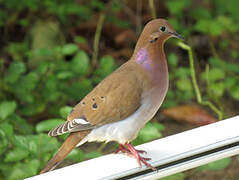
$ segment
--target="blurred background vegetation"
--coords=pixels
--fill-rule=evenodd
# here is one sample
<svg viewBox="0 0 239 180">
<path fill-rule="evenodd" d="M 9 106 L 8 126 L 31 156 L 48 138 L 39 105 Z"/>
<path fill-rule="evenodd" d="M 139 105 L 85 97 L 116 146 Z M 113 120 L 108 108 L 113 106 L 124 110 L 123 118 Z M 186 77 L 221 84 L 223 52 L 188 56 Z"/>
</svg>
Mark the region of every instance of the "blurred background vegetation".
<svg viewBox="0 0 239 180">
<path fill-rule="evenodd" d="M 239 33 L 239 0 L 231 0 L 134 0 L 130 1 L 124 0 L 103 1 L 97 0 L 0 0 L 0 142 L 0 179 L 14 180 L 36 175 L 57 150 L 66 136 L 51 138 L 47 136 L 47 131 L 63 121 L 76 103 L 80 101 L 98 83 L 120 65 L 130 58 L 138 36 L 146 22 L 156 16 L 167 18 L 176 30 L 186 38 L 186 43 L 192 47 L 194 55 L 195 70 L 203 99 L 211 102 L 225 118 L 238 114 L 239 101 Z M 196 95 L 192 85 L 187 51 L 176 45 L 174 41 L 170 41 L 165 48 L 169 64 L 170 80 L 170 87 L 166 98 L 161 109 L 154 119 L 142 129 L 134 144 L 139 144 L 201 125 L 217 121 L 217 114 L 210 108 L 197 105 Z M 238 163 L 237 157 L 229 158 L 165 178 L 169 180 L 198 179 L 239 179 Z M 116 146 L 113 142 L 108 145 L 93 143 L 89 143 L 73 151 L 61 165 L 64 166 L 112 152 Z"/>
</svg>

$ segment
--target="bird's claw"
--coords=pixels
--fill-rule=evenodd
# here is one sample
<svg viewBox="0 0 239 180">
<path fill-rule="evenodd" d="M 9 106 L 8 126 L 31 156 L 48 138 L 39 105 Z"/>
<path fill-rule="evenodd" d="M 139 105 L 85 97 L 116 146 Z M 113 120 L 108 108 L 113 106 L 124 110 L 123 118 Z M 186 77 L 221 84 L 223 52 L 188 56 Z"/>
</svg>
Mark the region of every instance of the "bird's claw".
<svg viewBox="0 0 239 180">
<path fill-rule="evenodd" d="M 118 148 L 115 152 L 116 153 L 120 153 L 118 152 L 126 153 L 128 156 L 136 158 L 137 161 L 140 166 L 141 167 L 142 167 L 141 162 L 148 167 L 155 171 L 156 170 L 158 170 L 147 162 L 148 161 L 152 159 L 150 158 L 146 158 L 139 155 L 142 154 L 147 154 L 147 152 L 143 150 L 136 150 L 130 143 L 126 143 L 125 145 L 120 144 L 119 150 Z"/>
</svg>

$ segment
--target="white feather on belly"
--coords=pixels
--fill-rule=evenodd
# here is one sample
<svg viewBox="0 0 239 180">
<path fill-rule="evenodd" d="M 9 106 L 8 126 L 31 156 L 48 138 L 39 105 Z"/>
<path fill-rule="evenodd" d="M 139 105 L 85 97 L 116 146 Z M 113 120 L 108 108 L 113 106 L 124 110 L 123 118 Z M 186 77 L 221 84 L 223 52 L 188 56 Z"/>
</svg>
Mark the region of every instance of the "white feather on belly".
<svg viewBox="0 0 239 180">
<path fill-rule="evenodd" d="M 137 109 L 138 110 L 124 120 L 123 120 L 108 124 L 104 125 L 92 130 L 77 146 L 78 146 L 88 141 L 88 142 L 97 141 L 104 141 L 108 142 L 111 141 L 115 141 L 121 144 L 126 144 L 124 143 L 130 142 L 137 137 L 138 134 L 140 129 L 150 120 L 151 120 L 159 108 L 162 102 L 162 101 L 157 104 L 152 105 L 152 102 L 150 97 L 144 99 L 141 106 Z"/>
</svg>

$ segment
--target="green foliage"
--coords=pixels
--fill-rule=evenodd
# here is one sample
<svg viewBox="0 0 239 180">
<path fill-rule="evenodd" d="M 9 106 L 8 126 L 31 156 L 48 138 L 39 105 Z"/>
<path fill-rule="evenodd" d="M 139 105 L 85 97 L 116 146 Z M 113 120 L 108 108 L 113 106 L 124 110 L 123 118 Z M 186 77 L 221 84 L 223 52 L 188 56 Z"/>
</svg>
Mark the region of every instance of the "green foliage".
<svg viewBox="0 0 239 180">
<path fill-rule="evenodd" d="M 194 94 L 191 81 L 190 73 L 190 69 L 187 67 L 179 67 L 179 61 L 177 56 L 173 53 L 172 53 L 168 55 L 169 71 L 174 73 L 170 73 L 169 76 L 170 82 L 174 82 L 168 91 L 167 96 L 166 94 L 166 99 L 162 105 L 162 107 L 171 107 L 175 106 L 181 102 L 183 101 L 187 101 L 193 98 L 194 98 Z M 175 88 L 178 91 L 174 91 Z"/>
<path fill-rule="evenodd" d="M 238 19 L 238 15 L 235 9 L 239 4 L 237 0 L 230 0 L 230 2 L 225 1 L 221 0 L 217 1 L 213 0 L 209 4 L 215 8 L 211 9 L 209 7 L 198 6 L 189 12 L 190 15 L 195 22 L 194 26 L 189 26 L 185 28 L 179 23 L 184 14 L 183 13 L 191 7 L 193 1 L 189 0 L 183 0 L 179 1 L 175 0 L 171 0 L 166 2 L 169 12 L 174 16 L 169 19 L 171 23 L 172 23 L 176 30 L 180 29 L 184 35 L 188 35 L 194 31 L 209 35 L 210 36 L 219 36 L 226 32 L 230 33 L 239 32 L 239 24 L 236 23 Z"/>
<path fill-rule="evenodd" d="M 111 56 L 107 55 L 108 56 L 103 56 L 100 60 L 100 64 L 99 68 L 96 72 L 96 74 L 102 77 L 104 77 L 108 75 L 113 71 L 115 70 L 116 66 L 114 60 Z"/>
<path fill-rule="evenodd" d="M 15 83 L 17 81 L 21 74 L 23 74 L 26 70 L 25 64 L 22 62 L 13 62 L 8 69 L 7 73 L 4 79 L 6 81 L 4 82 L 11 83 Z"/>
<path fill-rule="evenodd" d="M 88 78 L 91 66 L 88 54 L 82 50 L 76 44 L 71 43 L 61 46 L 56 46 L 48 51 L 39 51 L 36 47 L 25 50 L 22 54 L 17 54 L 18 49 L 11 48 L 11 51 L 18 59 L 31 58 L 37 59 L 36 63 L 19 61 L 13 61 L 0 78 L 0 86 L 4 89 L 0 89 L 1 100 L 0 101 L 0 156 L 2 160 L 0 162 L 0 176 L 9 179 L 22 179 L 37 174 L 40 170 L 57 150 L 61 144 L 55 138 L 51 138 L 44 134 L 39 134 L 43 132 L 46 133 L 57 125 L 64 122 L 66 118 L 71 111 L 73 107 L 65 106 L 68 102 L 74 100 L 74 104 L 85 96 L 92 89 L 95 84 L 100 81 L 106 76 L 112 72 L 116 67 L 113 57 L 109 56 L 102 57 L 99 62 L 99 68 L 93 73 L 91 73 L 92 79 Z M 79 161 L 103 155 L 99 152 L 84 153 L 76 149 L 69 157 L 70 160 Z M 29 119 L 38 120 L 35 129 Z M 43 116 L 45 120 L 39 121 L 39 115 Z M 68 135 L 59 137 L 64 140 Z M 50 57 L 49 55 L 44 53 L 50 51 Z M 14 43 L 9 46 L 13 47 Z M 53 62 L 54 58 L 57 63 Z M 43 57 L 43 53 L 45 58 L 38 58 Z M 70 57 L 70 60 L 65 59 Z M 32 135 L 37 133 L 39 135 Z"/>
<path fill-rule="evenodd" d="M 86 153 L 85 156 L 86 159 L 90 159 L 95 158 L 103 155 L 102 154 L 102 153 L 96 151 L 93 151 Z"/>
<path fill-rule="evenodd" d="M 230 164 L 231 160 L 231 158 L 226 158 L 219 160 L 202 166 L 201 166 L 197 168 L 199 171 L 208 170 L 220 170 L 225 168 Z"/>
<path fill-rule="evenodd" d="M 97 77 L 94 79 L 95 83 L 98 83 L 108 75 L 116 69 L 116 65 L 114 61 L 113 57 L 112 57 L 108 55 L 104 56 L 100 59 L 99 69 L 98 67 L 94 73 L 94 75 Z"/>
<path fill-rule="evenodd" d="M 25 58 L 36 59 L 36 62 L 30 61 L 26 62 L 20 61 L 13 61 L 0 78 L 0 94 L 2 99 L 0 101 L 0 156 L 2 160 L 0 162 L 0 176 L 9 179 L 22 179 L 37 174 L 40 170 L 58 149 L 60 145 L 59 141 L 55 138 L 51 138 L 46 135 L 41 133 L 46 133 L 59 124 L 63 123 L 71 111 L 73 107 L 65 106 L 67 102 L 74 101 L 74 104 L 85 96 L 89 91 L 93 89 L 94 85 L 108 75 L 116 68 L 115 61 L 112 56 L 103 56 L 99 61 L 99 66 L 96 71 L 90 72 L 91 67 L 89 54 L 79 48 L 77 44 L 69 43 L 62 46 L 52 45 L 52 49 L 38 49 L 34 46 L 26 50 L 22 54 L 18 54 L 18 49 L 11 48 L 11 53 L 21 60 Z M 68 158 L 74 161 L 80 161 L 100 156 L 102 152 L 96 152 L 84 153 L 76 149 Z M 30 119 L 37 122 L 34 129 Z M 59 138 L 64 140 L 68 135 L 64 135 Z M 10 47 L 14 47 L 14 43 L 11 43 Z M 34 37 L 34 30 L 32 36 Z M 8 46 L 6 49 L 10 49 Z"/>
<path fill-rule="evenodd" d="M 165 130 L 164 129 L 164 126 L 158 123 L 150 122 L 146 124 L 144 128 L 141 129 L 138 136 L 133 142 L 134 145 L 138 145 L 149 141 L 153 141 L 152 140 L 160 138 L 162 136 L 161 131 Z"/>
<path fill-rule="evenodd" d="M 0 119 L 4 120 L 7 116 L 11 115 L 15 110 L 17 106 L 16 102 L 14 101 L 2 101 L 0 104 Z"/>
<path fill-rule="evenodd" d="M 93 40 L 81 33 L 76 32 L 79 25 L 95 17 L 95 13 L 103 12 L 106 6 L 105 2 L 99 0 L 85 1 L 81 4 L 77 1 L 59 0 L 26 0 L 22 1 L 10 0 L 8 1 L 0 1 L 1 8 L 0 15 L 0 29 L 2 33 L 1 40 L 2 45 L 0 63 L 0 179 L 22 179 L 37 174 L 40 170 L 58 149 L 61 140 L 65 139 L 67 135 L 58 139 L 48 137 L 45 133 L 65 120 L 76 103 L 92 90 L 95 85 L 117 68 L 116 62 L 112 56 L 101 54 L 96 68 L 91 65 L 91 53 L 90 48 L 80 48 L 82 44 L 90 46 Z M 198 42 L 196 36 L 208 36 L 216 48 L 216 52 L 206 55 L 207 51 L 203 47 L 203 58 L 209 66 L 208 72 L 197 68 L 200 84 L 204 89 L 204 99 L 208 98 L 221 105 L 222 99 L 226 97 L 235 102 L 239 100 L 239 85 L 238 75 L 239 71 L 237 41 L 229 37 L 235 37 L 239 30 L 238 0 L 217 0 L 196 2 L 191 0 L 171 0 L 163 2 L 168 11 L 168 18 L 173 27 L 184 36 L 191 38 L 190 43 Z M 189 101 L 194 101 L 195 97 L 191 83 L 190 70 L 181 55 L 177 52 L 168 55 L 170 87 L 162 107 L 171 107 Z M 112 23 L 121 28 L 130 28 L 131 22 L 122 18 L 125 8 L 119 0 L 112 2 L 111 14 L 106 16 L 107 23 Z M 133 144 L 139 144 L 159 138 L 164 128 L 160 123 L 147 123 Z M 75 149 L 67 158 L 73 161 L 79 161 L 100 156 L 101 152 L 92 152 L 86 153 L 81 150 Z M 225 168 L 230 162 L 230 158 L 198 168 L 202 170 L 219 169 Z M 184 179 L 185 175 L 180 173 L 164 179 Z M 102 38 L 102 44 L 110 43 Z M 197 62 L 201 62 L 201 55 Z M 201 68 L 204 64 L 197 66 Z"/>
<path fill-rule="evenodd" d="M 39 122 L 36 126 L 36 131 L 38 132 L 42 132 L 46 131 L 45 132 L 49 131 L 58 125 L 63 123 L 66 122 L 62 119 L 48 119 L 50 120 L 46 120 Z"/>
<path fill-rule="evenodd" d="M 184 173 L 179 173 L 166 177 L 160 179 L 162 180 L 184 180 L 186 176 Z"/>
<path fill-rule="evenodd" d="M 63 55 L 71 55 L 75 53 L 79 50 L 78 46 L 75 44 L 68 44 L 64 45 L 64 46 L 62 50 Z"/>
<path fill-rule="evenodd" d="M 40 169 L 44 165 L 39 163 L 41 162 L 45 163 L 49 159 L 49 155 L 56 151 L 60 144 L 55 138 L 51 138 L 44 134 L 34 135 L 24 135 L 26 136 L 15 135 L 8 124 L 8 129 L 6 123 L 3 130 L 3 124 L 0 124 L 0 137 L 5 136 L 9 141 L 1 141 L 0 146 L 2 147 L 0 152 L 4 155 L 0 162 L 0 169 L 1 171 L 7 179 L 20 179 L 35 175 Z M 41 158 L 44 161 L 40 161 Z M 6 151 L 7 149 L 8 147 L 8 151 Z"/>
<path fill-rule="evenodd" d="M 179 0 L 181 1 L 173 0 L 169 0 L 171 1 L 167 1 L 168 10 L 169 10 L 171 14 L 175 15 L 179 15 L 182 16 L 183 14 L 183 10 L 184 10 L 190 6 L 191 4 L 191 0 Z"/>
<path fill-rule="evenodd" d="M 239 81 L 237 77 L 235 76 L 231 76 L 233 72 L 234 73 L 239 73 L 238 68 L 239 68 L 239 64 L 227 62 L 223 60 L 211 57 L 210 59 L 209 57 L 209 62 L 212 68 L 210 68 L 208 72 L 205 72 L 201 74 L 202 79 L 206 82 L 207 82 L 208 88 L 207 86 L 208 93 L 210 98 L 212 98 L 216 101 L 223 97 L 224 94 L 227 93 L 234 99 L 237 100 L 239 99 L 238 86 Z"/>
<path fill-rule="evenodd" d="M 5 159 L 4 157 L 4 162 L 14 162 L 19 161 L 27 157 L 29 154 L 27 151 L 24 150 L 26 149 L 17 148 L 13 149 L 12 151 L 10 151 L 7 153 Z"/>
<path fill-rule="evenodd" d="M 88 55 L 83 51 L 81 51 L 77 53 L 74 57 L 72 61 L 71 67 L 72 65 L 72 71 L 77 74 L 82 75 L 84 75 L 88 73 L 90 66 L 90 61 Z"/>
<path fill-rule="evenodd" d="M 69 115 L 73 108 L 69 106 L 65 106 L 61 108 L 60 109 L 60 114 L 62 118 L 66 119 L 68 115 Z"/>
</svg>

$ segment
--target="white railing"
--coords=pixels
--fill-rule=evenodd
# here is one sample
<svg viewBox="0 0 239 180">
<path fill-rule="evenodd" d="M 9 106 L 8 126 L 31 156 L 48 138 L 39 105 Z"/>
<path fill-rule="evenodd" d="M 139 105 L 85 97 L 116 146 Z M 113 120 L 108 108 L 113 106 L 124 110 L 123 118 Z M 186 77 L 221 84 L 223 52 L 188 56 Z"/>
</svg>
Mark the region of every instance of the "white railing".
<svg viewBox="0 0 239 180">
<path fill-rule="evenodd" d="M 29 178 L 29 180 L 57 179 L 58 180 L 65 179 L 63 180 L 76 179 L 105 179 L 157 179 L 196 167 L 227 157 L 239 154 L 239 116 L 237 116 L 232 118 L 208 125 L 197 128 L 157 140 L 137 146 L 137 149 L 147 150 L 148 154 L 144 156 L 152 158 L 150 164 L 157 168 L 159 171 L 153 171 L 145 167 L 139 168 L 136 160 L 122 154 L 112 154 L 93 159 L 43 174 Z"/>
</svg>

